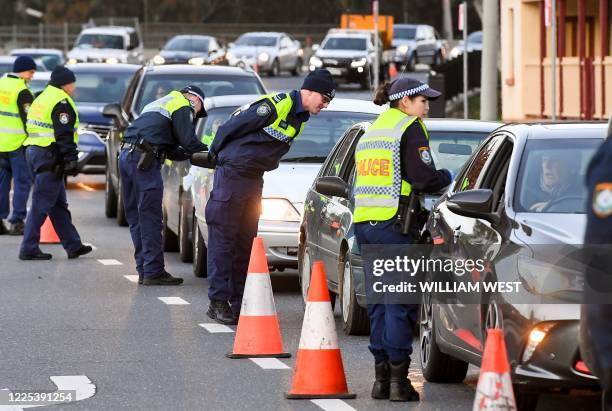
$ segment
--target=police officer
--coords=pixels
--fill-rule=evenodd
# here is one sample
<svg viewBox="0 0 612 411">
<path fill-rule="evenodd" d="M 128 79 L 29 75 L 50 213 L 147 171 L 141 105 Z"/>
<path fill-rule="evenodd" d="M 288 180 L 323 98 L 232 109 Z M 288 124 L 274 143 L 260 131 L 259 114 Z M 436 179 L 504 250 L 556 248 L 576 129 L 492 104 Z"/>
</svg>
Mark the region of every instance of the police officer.
<svg viewBox="0 0 612 411">
<path fill-rule="evenodd" d="M 34 179 L 31 208 L 26 220 L 24 235 L 19 256 L 23 260 L 45 260 L 53 258 L 51 254 L 44 253 L 39 249 L 40 229 L 48 214 L 70 260 L 93 251 L 91 247 L 82 243 L 79 235 L 72 222 L 68 206 L 64 181 L 64 175 L 77 175 L 78 137 L 77 131 L 79 120 L 76 108 L 71 96 L 76 86 L 76 78 L 72 71 L 62 66 L 57 66 L 51 74 L 50 81 L 44 90 L 33 102 L 28 113 L 26 126 L 28 136 L 23 143 L 26 148 L 26 159 Z"/>
<path fill-rule="evenodd" d="M 422 82 L 408 78 L 401 78 L 381 85 L 375 94 L 374 103 L 381 105 L 390 102 L 390 108 L 383 112 L 360 139 L 356 147 L 355 158 L 357 172 L 354 190 L 355 202 L 354 218 L 356 239 L 360 247 L 369 244 L 413 244 L 412 234 L 403 235 L 396 222 L 400 203 L 406 204 L 415 183 L 425 192 L 436 192 L 451 183 L 450 171 L 436 169 L 430 151 L 428 133 L 422 121 L 429 109 L 428 100 L 438 98 L 441 94 Z M 393 401 L 419 401 L 419 396 L 407 378 L 412 350 L 413 328 L 417 320 L 418 304 L 368 304 L 368 313 L 371 323 L 370 350 L 374 356 L 376 380 L 371 394 L 374 399 L 389 399 Z M 369 164 L 384 164 L 386 167 L 370 167 Z"/>
<path fill-rule="evenodd" d="M 124 208 L 135 250 L 136 269 L 139 275 L 139 284 L 150 285 L 180 285 L 184 279 L 175 277 L 166 272 L 162 247 L 162 209 L 163 183 L 160 168 L 166 157 L 172 160 L 187 160 L 191 153 L 206 150 L 207 146 L 200 142 L 195 133 L 195 124 L 198 118 L 206 116 L 204 108 L 204 94 L 198 86 L 190 85 L 179 91 L 172 91 L 165 96 L 146 105 L 141 114 L 126 130 L 119 159 L 119 167 L 121 179 L 121 194 L 124 200 Z"/>
<path fill-rule="evenodd" d="M 328 70 L 315 70 L 306 77 L 300 90 L 267 95 L 235 113 L 218 129 L 210 149 L 210 156 L 217 161 L 212 192 L 206 206 L 205 215 L 208 227 L 208 273 L 210 306 L 206 315 L 224 324 L 236 324 L 239 315 L 252 243 L 258 229 L 264 172 L 276 169 L 282 156 L 287 153 L 293 140 L 298 137 L 310 115 L 317 114 L 328 105 L 335 94 L 335 84 Z"/>
<path fill-rule="evenodd" d="M 35 73 L 36 65 L 33 59 L 28 56 L 20 56 L 13 62 L 13 72 L 6 75 L 0 79 L 0 234 L 22 235 L 24 230 L 24 221 L 26 217 L 26 206 L 32 180 L 25 158 L 25 150 L 22 145 L 26 137 L 26 123 L 28 110 L 33 101 L 33 96 L 27 85 Z M 8 223 L 12 224 L 9 232 L 6 228 L 2 220 L 7 218 L 9 213 L 9 194 L 11 183 L 11 176 L 14 182 L 13 201 L 13 211 Z"/>
<path fill-rule="evenodd" d="M 591 257 L 587 271 L 587 285 L 594 288 L 596 292 L 612 292 L 609 279 L 602 279 L 610 276 L 610 267 L 612 263 L 612 121 L 611 118 L 607 139 L 595 154 L 588 167 L 587 174 L 587 184 L 589 192 L 587 208 L 587 222 L 584 243 Z M 603 410 L 612 410 L 612 305 L 598 301 L 594 303 L 582 305 L 581 338 L 581 347 L 584 353 L 589 353 L 592 357 L 589 362 L 593 372 L 599 379 L 603 390 Z M 585 302 L 593 301 L 587 292 L 585 296 Z M 607 290 L 597 286 L 602 280 Z M 585 344 L 589 347 L 585 350 Z"/>
</svg>

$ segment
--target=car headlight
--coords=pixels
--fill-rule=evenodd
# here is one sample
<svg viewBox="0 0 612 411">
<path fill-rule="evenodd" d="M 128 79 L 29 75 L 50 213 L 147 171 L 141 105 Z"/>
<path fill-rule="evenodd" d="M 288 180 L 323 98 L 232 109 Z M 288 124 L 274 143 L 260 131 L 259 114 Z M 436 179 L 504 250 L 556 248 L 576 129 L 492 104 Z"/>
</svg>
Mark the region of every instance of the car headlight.
<svg viewBox="0 0 612 411">
<path fill-rule="evenodd" d="M 462 50 L 461 49 L 457 47 L 453 47 L 453 48 L 450 53 L 450 58 L 453 59 L 459 56 L 462 52 Z"/>
<path fill-rule="evenodd" d="M 318 68 L 322 67 L 323 64 L 321 59 L 320 58 L 316 56 L 312 56 L 309 61 L 309 63 L 310 65 L 316 67 L 314 68 Z"/>
<path fill-rule="evenodd" d="M 351 63 L 351 67 L 355 68 L 356 67 L 362 67 L 366 65 L 367 61 L 367 60 L 365 57 L 360 59 L 352 61 Z"/>
<path fill-rule="evenodd" d="M 265 198 L 261 200 L 262 212 L 260 218 L 261 220 L 284 221 L 300 222 L 301 217 L 299 213 L 291 203 L 287 199 L 279 198 Z"/>
<path fill-rule="evenodd" d="M 299 57 L 303 57 L 303 49 L 299 48 L 301 49 L 298 49 L 297 54 Z"/>
<path fill-rule="evenodd" d="M 67 62 L 67 64 L 76 64 L 78 62 L 77 59 L 73 58 L 69 58 Z"/>
<path fill-rule="evenodd" d="M 532 292 L 537 295 L 548 295 L 560 292 L 582 292 L 584 289 L 584 274 L 569 268 L 561 267 L 557 265 L 537 260 L 529 256 L 519 255 L 517 262 L 517 270 L 519 275 L 523 281 L 523 286 Z"/>
<path fill-rule="evenodd" d="M 228 61 L 234 58 L 233 54 L 231 52 L 227 52 L 225 56 Z"/>
<path fill-rule="evenodd" d="M 119 63 L 119 60 L 115 57 L 110 57 L 106 59 L 105 62 L 109 64 L 115 64 Z"/>
<path fill-rule="evenodd" d="M 165 63 L 165 58 L 160 55 L 157 55 L 153 57 L 153 63 L 157 65 L 161 65 Z"/>
<path fill-rule="evenodd" d="M 408 45 L 400 45 L 397 49 L 397 53 L 400 54 L 407 54 L 409 49 Z"/>
<path fill-rule="evenodd" d="M 188 60 L 188 63 L 192 65 L 202 65 L 205 63 L 205 59 L 202 57 L 195 57 Z"/>
<path fill-rule="evenodd" d="M 537 347 L 545 338 L 547 334 L 550 330 L 555 324 L 555 322 L 543 322 L 545 323 L 540 323 L 533 327 L 528 337 L 527 343 L 524 350 L 522 358 L 522 362 L 524 363 L 530 360 Z"/>
<path fill-rule="evenodd" d="M 259 53 L 258 60 L 262 62 L 266 62 L 268 61 L 270 57 L 268 53 L 264 52 L 260 54 Z"/>
</svg>

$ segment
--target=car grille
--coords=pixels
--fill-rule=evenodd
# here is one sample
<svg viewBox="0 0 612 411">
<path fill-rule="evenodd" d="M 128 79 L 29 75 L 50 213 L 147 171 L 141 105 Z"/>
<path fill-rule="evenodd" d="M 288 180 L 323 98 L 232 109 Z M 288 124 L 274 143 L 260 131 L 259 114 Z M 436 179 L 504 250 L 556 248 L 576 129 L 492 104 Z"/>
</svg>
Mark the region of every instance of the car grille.
<svg viewBox="0 0 612 411">
<path fill-rule="evenodd" d="M 328 67 L 348 67 L 352 61 L 354 59 L 346 58 L 326 58 L 322 59 L 323 64 Z"/>
<path fill-rule="evenodd" d="M 86 130 L 96 132 L 100 137 L 101 138 L 105 140 L 108 138 L 108 134 L 112 126 L 93 124 L 88 124 L 85 128 Z"/>
</svg>

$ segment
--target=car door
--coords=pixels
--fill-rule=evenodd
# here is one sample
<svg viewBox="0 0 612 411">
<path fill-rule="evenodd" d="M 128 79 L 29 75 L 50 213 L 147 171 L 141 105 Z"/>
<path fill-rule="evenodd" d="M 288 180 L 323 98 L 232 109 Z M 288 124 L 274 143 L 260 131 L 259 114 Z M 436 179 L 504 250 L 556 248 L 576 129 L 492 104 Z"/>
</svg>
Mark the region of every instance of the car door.
<svg viewBox="0 0 612 411">
<path fill-rule="evenodd" d="M 290 47 L 291 45 L 288 37 L 283 35 L 280 39 L 279 44 L 279 62 L 282 69 L 285 70 L 291 68 L 292 61 L 291 58 L 291 52 Z"/>
<path fill-rule="evenodd" d="M 439 245 L 434 248 L 434 256 L 453 261 L 464 260 L 474 257 L 475 244 L 479 244 L 483 229 L 490 236 L 485 227 L 485 223 L 476 219 L 459 215 L 449 210 L 447 206 L 448 197 L 455 193 L 476 188 L 484 175 L 484 171 L 503 141 L 504 135 L 497 135 L 488 139 L 473 156 L 469 164 L 455 181 L 455 185 L 440 204 L 433 212 L 435 230 L 434 243 Z M 444 328 L 440 330 L 441 335 L 446 339 L 476 355 L 480 355 L 482 351 L 480 305 L 457 302 L 440 304 L 440 316 L 447 320 L 438 322 L 438 326 Z M 474 280 L 471 273 L 454 274 L 453 280 L 464 282 L 470 282 Z M 474 296 L 474 301 L 478 301 L 480 296 Z"/>
</svg>

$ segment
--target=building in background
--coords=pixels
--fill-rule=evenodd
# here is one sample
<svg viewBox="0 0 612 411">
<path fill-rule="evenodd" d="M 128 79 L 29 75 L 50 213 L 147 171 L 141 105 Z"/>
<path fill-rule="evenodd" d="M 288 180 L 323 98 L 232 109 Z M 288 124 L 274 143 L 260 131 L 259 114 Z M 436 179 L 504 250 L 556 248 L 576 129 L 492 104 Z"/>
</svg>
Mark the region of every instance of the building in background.
<svg viewBox="0 0 612 411">
<path fill-rule="evenodd" d="M 556 0 L 557 16 L 557 62 L 556 111 L 557 119 L 608 119 L 612 114 L 612 57 L 610 53 L 612 0 Z M 552 113 L 551 54 L 550 27 L 545 26 L 545 0 L 503 0 L 500 5 L 501 33 L 501 57 L 502 117 L 506 121 L 550 118 Z"/>
</svg>

